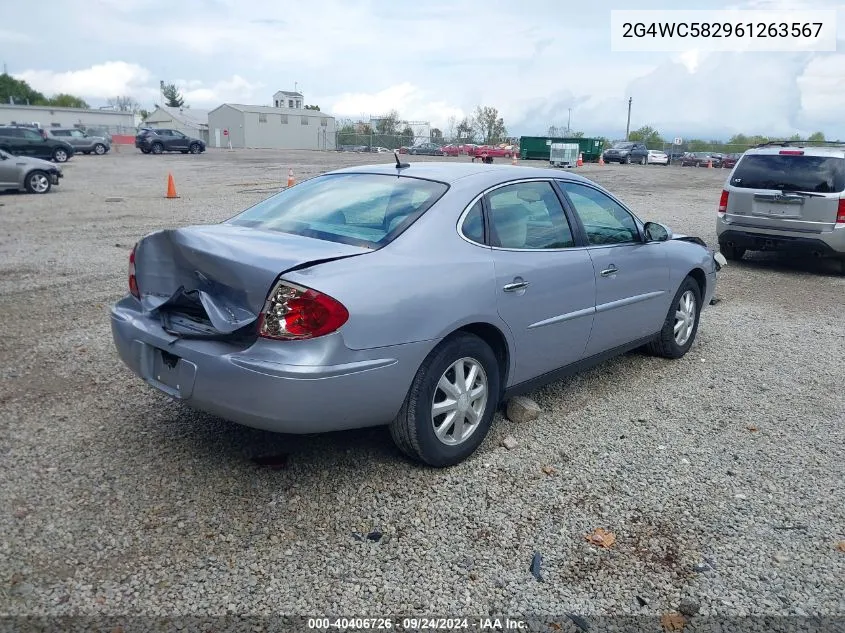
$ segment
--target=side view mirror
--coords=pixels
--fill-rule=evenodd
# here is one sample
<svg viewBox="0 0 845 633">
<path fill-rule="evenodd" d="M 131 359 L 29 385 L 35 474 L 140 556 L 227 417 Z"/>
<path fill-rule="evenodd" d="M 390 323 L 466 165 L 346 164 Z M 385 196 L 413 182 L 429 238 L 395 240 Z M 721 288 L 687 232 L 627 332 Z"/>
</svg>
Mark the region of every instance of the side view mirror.
<svg viewBox="0 0 845 633">
<path fill-rule="evenodd" d="M 644 228 L 645 238 L 646 242 L 660 242 L 669 240 L 672 236 L 672 231 L 665 225 L 655 222 L 646 222 Z"/>
</svg>

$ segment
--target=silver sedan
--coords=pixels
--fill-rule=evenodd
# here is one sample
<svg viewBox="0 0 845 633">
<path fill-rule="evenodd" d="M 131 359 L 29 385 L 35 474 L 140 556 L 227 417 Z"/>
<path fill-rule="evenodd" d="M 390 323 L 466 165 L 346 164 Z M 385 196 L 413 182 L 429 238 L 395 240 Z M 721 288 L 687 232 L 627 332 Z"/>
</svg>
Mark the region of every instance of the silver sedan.
<svg viewBox="0 0 845 633">
<path fill-rule="evenodd" d="M 301 182 L 219 224 L 162 230 L 141 238 L 129 257 L 129 293 L 111 308 L 112 337 L 122 360 L 151 386 L 193 407 L 252 427 L 299 434 L 388 425 L 398 447 L 412 458 L 437 467 L 456 464 L 473 453 L 487 434 L 499 402 L 638 347 L 671 360 L 685 355 L 694 342 L 702 309 L 714 294 L 718 257 L 698 238 L 675 235 L 664 225 L 642 221 L 607 190 L 579 175 L 529 167 L 433 162 L 401 163 L 338 170 Z"/>
</svg>

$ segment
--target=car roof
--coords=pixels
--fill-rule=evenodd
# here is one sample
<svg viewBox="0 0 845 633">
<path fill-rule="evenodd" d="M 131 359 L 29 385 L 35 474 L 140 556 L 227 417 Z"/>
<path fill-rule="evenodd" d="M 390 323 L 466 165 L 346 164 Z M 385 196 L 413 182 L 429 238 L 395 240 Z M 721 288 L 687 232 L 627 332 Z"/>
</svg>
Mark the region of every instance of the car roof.
<svg viewBox="0 0 845 633">
<path fill-rule="evenodd" d="M 526 178 L 550 178 L 583 182 L 590 182 L 587 178 L 571 172 L 548 168 L 477 163 L 457 163 L 442 161 L 423 161 L 410 163 L 409 167 L 397 171 L 395 161 L 387 164 L 355 166 L 334 170 L 328 174 L 357 173 L 394 175 L 400 175 L 438 181 L 450 184 L 462 179 L 477 176 L 486 176 L 491 180 L 498 180 L 502 182 Z"/>
<path fill-rule="evenodd" d="M 802 150 L 805 155 L 816 156 L 839 157 L 845 157 L 845 144 L 838 146 L 806 146 L 799 143 L 794 144 L 772 145 L 752 148 L 746 151 L 745 154 L 777 155 L 784 150 Z"/>
</svg>

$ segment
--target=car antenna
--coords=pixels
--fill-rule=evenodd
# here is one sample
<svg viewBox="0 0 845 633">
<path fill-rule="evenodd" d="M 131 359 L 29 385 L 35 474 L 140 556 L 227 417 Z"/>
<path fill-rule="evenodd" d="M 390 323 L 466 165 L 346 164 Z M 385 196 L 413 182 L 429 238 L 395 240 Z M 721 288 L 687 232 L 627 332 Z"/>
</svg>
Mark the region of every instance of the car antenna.
<svg viewBox="0 0 845 633">
<path fill-rule="evenodd" d="M 394 154 L 396 162 L 396 169 L 399 170 L 410 167 L 410 163 L 402 163 L 400 160 L 399 155 L 397 151 L 394 151 Z"/>
</svg>

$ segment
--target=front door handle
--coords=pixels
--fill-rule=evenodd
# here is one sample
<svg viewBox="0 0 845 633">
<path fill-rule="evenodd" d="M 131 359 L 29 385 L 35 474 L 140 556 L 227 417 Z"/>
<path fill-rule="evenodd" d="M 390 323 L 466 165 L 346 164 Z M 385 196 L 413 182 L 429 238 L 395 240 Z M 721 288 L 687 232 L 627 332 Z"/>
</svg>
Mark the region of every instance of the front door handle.
<svg viewBox="0 0 845 633">
<path fill-rule="evenodd" d="M 525 281 L 516 282 L 507 284 L 502 288 L 506 292 L 514 292 L 523 289 L 527 288 L 530 284 L 529 282 Z"/>
<path fill-rule="evenodd" d="M 610 276 L 618 272 L 618 268 L 614 265 L 612 264 L 606 269 L 601 271 L 601 276 L 606 277 Z"/>
</svg>

